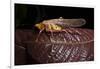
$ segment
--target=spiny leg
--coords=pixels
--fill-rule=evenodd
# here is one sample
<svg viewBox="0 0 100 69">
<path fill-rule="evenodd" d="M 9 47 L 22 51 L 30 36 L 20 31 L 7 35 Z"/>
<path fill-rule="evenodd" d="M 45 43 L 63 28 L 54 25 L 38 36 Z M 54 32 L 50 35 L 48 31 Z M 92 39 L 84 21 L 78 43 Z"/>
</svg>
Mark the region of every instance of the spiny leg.
<svg viewBox="0 0 100 69">
<path fill-rule="evenodd" d="M 73 28 L 69 28 L 69 29 L 74 30 L 77 34 L 81 35 L 81 34 L 78 30 Z"/>
<path fill-rule="evenodd" d="M 75 36 L 75 33 L 74 36 L 72 34 L 71 37 L 73 37 L 73 38 L 76 43 L 79 43 L 80 40 L 79 37 Z M 82 34 L 77 30 L 76 32 L 76 29 L 72 28 L 69 27 L 70 30 L 74 31 L 79 34 Z M 71 34 L 70 31 L 69 34 Z"/>
<path fill-rule="evenodd" d="M 36 39 L 36 43 L 37 42 L 40 36 L 40 35 L 44 29 L 43 29 L 41 30 L 40 30 L 38 35 Z"/>
<path fill-rule="evenodd" d="M 67 34 L 68 34 L 69 37 L 70 35 L 70 40 L 72 40 L 72 38 L 76 38 L 72 35 L 71 36 L 71 32 L 70 34 L 67 30 L 63 29 L 62 31 L 63 31 Z"/>
<path fill-rule="evenodd" d="M 71 30 L 76 32 L 74 33 L 77 33 L 78 35 L 82 35 L 81 34 L 78 30 L 73 28 L 68 28 Z M 76 42 L 79 42 L 80 41 L 79 37 L 73 36 Z"/>
<path fill-rule="evenodd" d="M 69 35 L 70 34 L 66 31 L 68 30 L 63 29 L 62 31 L 63 31 L 67 34 Z M 65 41 L 66 43 L 66 40 Z"/>
</svg>

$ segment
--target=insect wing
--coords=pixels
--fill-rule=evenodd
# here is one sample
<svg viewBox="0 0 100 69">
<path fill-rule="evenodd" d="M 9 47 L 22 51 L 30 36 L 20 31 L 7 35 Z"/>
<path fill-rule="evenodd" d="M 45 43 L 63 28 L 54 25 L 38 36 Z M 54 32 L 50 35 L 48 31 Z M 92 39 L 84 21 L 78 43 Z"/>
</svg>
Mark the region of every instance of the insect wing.
<svg viewBox="0 0 100 69">
<path fill-rule="evenodd" d="M 65 19 L 62 21 L 62 25 L 66 27 L 80 27 L 86 24 L 86 23 L 85 19 Z"/>
<path fill-rule="evenodd" d="M 53 19 L 47 20 L 42 23 L 46 24 L 50 23 L 48 24 L 52 23 L 50 24 L 54 24 L 64 27 L 62 28 L 69 27 L 80 27 L 86 24 L 86 20 L 81 18 L 79 19 Z"/>
</svg>

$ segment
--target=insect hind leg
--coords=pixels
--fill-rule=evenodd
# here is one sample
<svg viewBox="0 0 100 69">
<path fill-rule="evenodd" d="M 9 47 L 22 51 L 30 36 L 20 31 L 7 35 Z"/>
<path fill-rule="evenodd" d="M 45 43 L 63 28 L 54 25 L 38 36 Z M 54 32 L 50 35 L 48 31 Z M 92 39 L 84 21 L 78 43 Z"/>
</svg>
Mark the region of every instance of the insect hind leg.
<svg viewBox="0 0 100 69">
<path fill-rule="evenodd" d="M 68 40 L 71 41 L 74 39 L 76 41 L 75 37 L 67 30 L 63 29 L 62 31 L 63 31 L 69 36 Z M 70 29 L 70 28 L 69 27 L 69 29 Z"/>
</svg>

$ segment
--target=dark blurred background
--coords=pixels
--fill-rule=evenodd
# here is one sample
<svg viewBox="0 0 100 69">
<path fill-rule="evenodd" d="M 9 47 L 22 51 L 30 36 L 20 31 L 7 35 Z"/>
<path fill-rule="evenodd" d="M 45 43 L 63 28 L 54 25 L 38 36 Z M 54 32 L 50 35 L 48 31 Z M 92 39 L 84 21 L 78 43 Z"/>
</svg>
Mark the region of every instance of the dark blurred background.
<svg viewBox="0 0 100 69">
<path fill-rule="evenodd" d="M 67 19 L 68 18 L 83 18 L 85 19 L 87 23 L 83 26 L 81 27 L 84 28 L 94 29 L 94 8 L 90 8 L 78 7 L 61 6 L 55 6 L 41 5 L 27 4 L 15 4 L 15 28 L 28 29 L 32 29 L 34 28 L 34 24 L 35 24 L 44 20 L 49 19 L 57 18 L 62 17 Z"/>
</svg>

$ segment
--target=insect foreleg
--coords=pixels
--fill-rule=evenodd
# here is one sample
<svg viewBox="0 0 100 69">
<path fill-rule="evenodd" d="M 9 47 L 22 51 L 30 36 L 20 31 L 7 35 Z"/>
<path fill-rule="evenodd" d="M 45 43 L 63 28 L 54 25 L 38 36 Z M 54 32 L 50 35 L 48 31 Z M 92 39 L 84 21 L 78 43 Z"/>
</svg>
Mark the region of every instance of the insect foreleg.
<svg viewBox="0 0 100 69">
<path fill-rule="evenodd" d="M 40 30 L 38 35 L 36 39 L 36 43 L 37 42 L 40 36 L 40 35 L 44 29 L 43 29 L 41 30 Z"/>
</svg>

